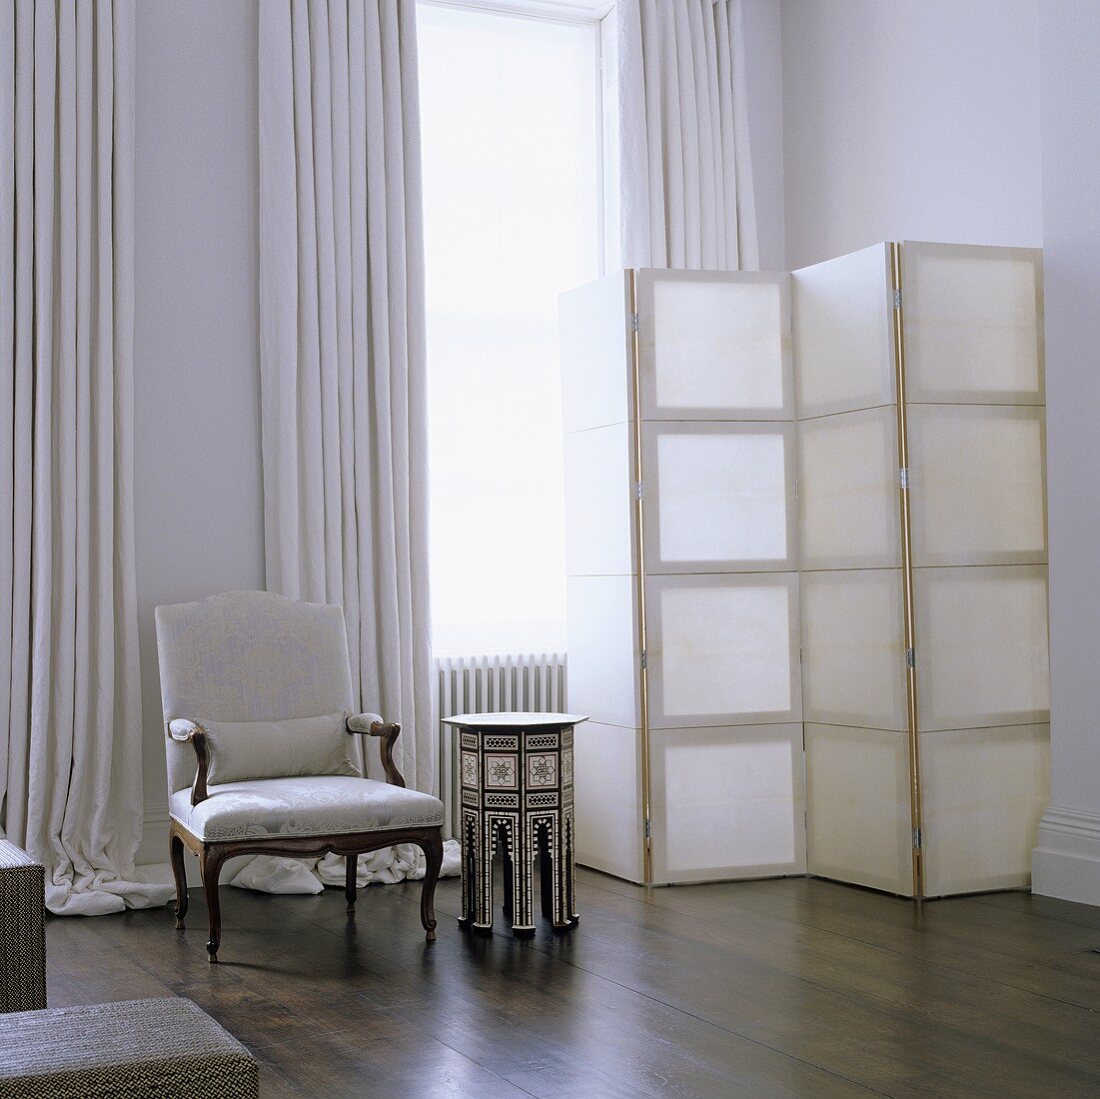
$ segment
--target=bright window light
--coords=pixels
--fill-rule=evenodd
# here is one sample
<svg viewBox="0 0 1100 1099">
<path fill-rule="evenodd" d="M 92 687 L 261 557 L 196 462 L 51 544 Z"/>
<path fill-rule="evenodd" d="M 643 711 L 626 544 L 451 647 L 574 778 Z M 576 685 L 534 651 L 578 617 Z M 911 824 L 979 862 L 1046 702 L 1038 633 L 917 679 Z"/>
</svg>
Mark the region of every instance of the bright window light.
<svg viewBox="0 0 1100 1099">
<path fill-rule="evenodd" d="M 600 246 L 599 34 L 596 27 L 421 3 L 418 18 L 427 288 L 433 623 L 435 652 L 446 655 L 563 650 L 565 643 L 565 572 L 562 437 L 557 302 L 559 293 L 598 277 Z"/>
</svg>

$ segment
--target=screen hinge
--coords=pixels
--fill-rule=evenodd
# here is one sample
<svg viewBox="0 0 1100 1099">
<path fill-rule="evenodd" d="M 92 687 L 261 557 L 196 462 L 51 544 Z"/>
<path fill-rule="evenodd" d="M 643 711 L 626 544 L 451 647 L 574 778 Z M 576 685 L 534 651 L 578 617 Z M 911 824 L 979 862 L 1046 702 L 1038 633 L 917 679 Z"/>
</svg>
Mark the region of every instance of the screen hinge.
<svg viewBox="0 0 1100 1099">
<path fill-rule="evenodd" d="M 647 654 L 646 650 L 641 650 L 640 655 L 640 667 L 643 671 L 647 669 Z"/>
<path fill-rule="evenodd" d="M 902 306 L 902 291 L 900 288 L 893 291 L 893 305 L 894 309 L 900 309 Z"/>
<path fill-rule="evenodd" d="M 634 494 L 636 500 L 641 501 L 644 497 L 644 482 L 639 481 L 634 484 Z"/>
<path fill-rule="evenodd" d="M 908 489 L 909 485 L 909 471 L 907 467 L 901 467 L 899 470 L 899 481 L 901 489 Z"/>
<path fill-rule="evenodd" d="M 631 313 L 630 321 L 631 325 L 631 331 L 637 334 L 640 330 L 640 320 L 638 312 Z"/>
<path fill-rule="evenodd" d="M 912 830 L 912 845 L 915 850 L 920 850 L 922 845 L 921 831 L 919 827 Z"/>
<path fill-rule="evenodd" d="M 907 648 L 905 654 L 906 666 L 909 670 L 915 668 L 915 650 L 912 648 Z"/>
<path fill-rule="evenodd" d="M 647 818 L 644 823 L 644 834 L 647 841 L 651 838 L 651 820 Z"/>
</svg>

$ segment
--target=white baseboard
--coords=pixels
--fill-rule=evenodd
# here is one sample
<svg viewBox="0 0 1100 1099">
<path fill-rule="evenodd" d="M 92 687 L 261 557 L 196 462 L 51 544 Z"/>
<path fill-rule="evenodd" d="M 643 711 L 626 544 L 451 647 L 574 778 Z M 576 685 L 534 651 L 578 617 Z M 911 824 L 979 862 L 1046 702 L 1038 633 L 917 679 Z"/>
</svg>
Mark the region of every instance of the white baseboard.
<svg viewBox="0 0 1100 1099">
<path fill-rule="evenodd" d="M 169 847 L 169 816 L 167 808 L 146 811 L 143 822 L 143 837 L 135 858 L 135 865 L 139 867 L 167 866 L 170 860 Z M 185 852 L 184 864 L 189 888 L 199 888 L 202 884 L 198 869 L 198 860 L 189 852 Z M 251 856 L 244 855 L 227 860 L 222 869 L 221 878 L 223 884 L 229 882 Z"/>
<path fill-rule="evenodd" d="M 144 815 L 143 826 L 143 837 L 138 849 L 135 861 L 138 866 L 168 863 L 169 859 L 168 847 L 169 819 L 167 808 L 159 808 L 154 810 L 147 809 Z"/>
<path fill-rule="evenodd" d="M 146 811 L 143 822 L 143 837 L 135 858 L 135 863 L 137 867 L 166 866 L 169 862 L 169 815 L 166 808 Z M 198 873 L 197 860 L 188 854 L 185 860 L 185 864 L 189 888 L 202 885 Z"/>
<path fill-rule="evenodd" d="M 1037 845 L 1032 854 L 1032 893 L 1100 906 L 1100 814 L 1084 810 L 1067 808 L 1051 805 L 1045 812 L 1039 825 Z"/>
</svg>

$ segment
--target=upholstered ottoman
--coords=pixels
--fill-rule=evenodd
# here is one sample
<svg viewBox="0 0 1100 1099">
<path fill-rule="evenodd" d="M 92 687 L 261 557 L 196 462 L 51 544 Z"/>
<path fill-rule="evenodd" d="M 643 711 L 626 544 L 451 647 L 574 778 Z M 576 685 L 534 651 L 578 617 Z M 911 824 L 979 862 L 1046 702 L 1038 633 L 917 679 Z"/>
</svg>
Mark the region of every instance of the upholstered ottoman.
<svg viewBox="0 0 1100 1099">
<path fill-rule="evenodd" d="M 152 999 L 24 1012 L 0 1016 L 0 1099 L 39 1097 L 118 1097 L 124 1099 L 153 1096 L 177 1099 L 229 1099 L 258 1096 L 258 1066 L 249 1051 L 190 1000 L 182 999 Z"/>
<path fill-rule="evenodd" d="M 22 850 L 6 840 L 0 838 L 0 1012 L 18 1012 L 46 1008 L 46 981 L 44 899 L 44 868 L 35 862 Z"/>
</svg>

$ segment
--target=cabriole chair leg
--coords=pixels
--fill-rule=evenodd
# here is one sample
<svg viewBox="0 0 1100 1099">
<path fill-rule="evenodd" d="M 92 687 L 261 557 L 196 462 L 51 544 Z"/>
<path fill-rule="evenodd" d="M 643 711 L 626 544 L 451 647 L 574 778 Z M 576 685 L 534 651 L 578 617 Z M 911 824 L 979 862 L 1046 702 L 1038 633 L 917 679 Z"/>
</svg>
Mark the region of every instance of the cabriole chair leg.
<svg viewBox="0 0 1100 1099">
<path fill-rule="evenodd" d="M 172 833 L 170 837 L 170 857 L 176 889 L 175 926 L 177 930 L 182 930 L 186 927 L 184 922 L 188 907 L 188 899 L 185 863 L 185 848 L 182 840 L 179 835 Z"/>
<path fill-rule="evenodd" d="M 357 876 L 358 854 L 346 855 L 345 895 L 347 904 L 347 914 L 354 914 L 357 895 Z"/>
<path fill-rule="evenodd" d="M 425 876 L 423 882 L 421 901 L 421 914 L 422 924 L 425 929 L 427 941 L 435 941 L 437 922 L 434 911 L 434 900 L 435 890 L 443 860 L 443 842 L 441 834 L 432 838 L 432 840 L 421 845 L 425 854 L 426 862 Z"/>
<path fill-rule="evenodd" d="M 221 925 L 219 895 L 219 879 L 224 857 L 217 850 L 204 847 L 200 860 L 200 869 L 209 919 L 209 938 L 207 943 L 208 961 L 213 964 L 217 962 L 217 955 L 220 944 Z"/>
</svg>

